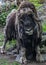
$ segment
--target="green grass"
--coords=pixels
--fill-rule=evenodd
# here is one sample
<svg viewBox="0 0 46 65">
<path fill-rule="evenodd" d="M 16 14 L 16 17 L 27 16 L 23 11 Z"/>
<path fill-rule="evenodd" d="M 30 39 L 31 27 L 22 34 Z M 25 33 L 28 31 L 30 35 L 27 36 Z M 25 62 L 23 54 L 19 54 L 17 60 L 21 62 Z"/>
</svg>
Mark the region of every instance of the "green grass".
<svg viewBox="0 0 46 65">
<path fill-rule="evenodd" d="M 2 58 L 0 58 L 0 65 L 18 65 L 20 64 L 14 61 L 12 62 L 9 62 L 9 60 Z M 12 47 L 16 44 L 16 40 L 12 40 L 9 44 L 9 41 L 6 45 L 6 50 L 10 48 L 11 47 Z M 3 45 L 4 35 L 1 31 L 0 33 L 0 46 L 2 46 Z"/>
<path fill-rule="evenodd" d="M 16 40 L 11 40 L 13 41 L 7 42 L 6 46 L 6 50 L 7 49 L 14 46 L 16 44 Z M 0 46 L 2 46 L 4 41 L 4 34 L 2 33 L 0 33 Z"/>
<path fill-rule="evenodd" d="M 45 32 L 46 32 L 46 22 L 45 20 L 42 24 L 42 31 Z"/>
<path fill-rule="evenodd" d="M 20 64 L 14 61 L 15 62 L 9 62 L 8 60 L 4 59 L 0 59 L 0 65 L 20 65 Z"/>
<path fill-rule="evenodd" d="M 46 32 L 46 24 L 44 25 L 43 26 L 43 32 Z"/>
<path fill-rule="evenodd" d="M 39 0 L 28 0 L 33 3 L 38 10 L 38 6 L 39 7 L 43 5 L 39 3 Z"/>
<path fill-rule="evenodd" d="M 3 42 L 2 41 L 4 38 L 4 36 L 1 32 L 0 34 L 0 46 L 2 46 Z"/>
<path fill-rule="evenodd" d="M 13 62 L 9 62 L 9 60 L 2 58 L 0 58 L 0 65 L 20 65 L 20 64 L 14 61 Z M 6 45 L 6 49 L 8 49 L 16 44 L 16 40 L 12 40 L 9 44 L 9 41 Z M 0 32 L 0 40 L 4 40 L 4 34 Z M 3 44 L 3 41 L 0 41 L 0 46 L 4 45 Z"/>
</svg>

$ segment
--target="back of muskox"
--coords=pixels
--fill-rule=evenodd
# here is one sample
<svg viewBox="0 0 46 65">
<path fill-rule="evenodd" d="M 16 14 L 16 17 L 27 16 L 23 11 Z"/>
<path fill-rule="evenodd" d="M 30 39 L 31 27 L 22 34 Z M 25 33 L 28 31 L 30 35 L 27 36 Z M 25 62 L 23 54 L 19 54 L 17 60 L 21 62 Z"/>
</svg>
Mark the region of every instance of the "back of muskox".
<svg viewBox="0 0 46 65">
<path fill-rule="evenodd" d="M 1 4 L 0 4 L 0 65 L 2 64 L 2 65 L 4 65 L 4 64 L 9 64 L 10 63 L 10 64 L 15 64 L 15 65 L 18 64 L 19 65 L 19 63 L 15 62 L 16 55 L 12 54 L 14 51 L 16 51 L 16 50 L 13 50 L 13 52 L 12 51 L 5 54 L 5 53 L 4 54 L 1 54 L 1 49 L 4 42 L 4 33 L 3 32 L 4 32 L 4 28 L 7 25 L 5 24 L 6 23 L 5 21 L 6 21 L 7 15 L 9 14 L 9 10 L 11 12 L 11 9 L 16 8 L 16 4 L 17 4 L 17 8 L 21 2 L 21 1 L 19 2 L 19 0 L 18 0 L 18 4 L 17 3 L 16 4 L 13 4 L 14 3 L 14 1 L 10 2 L 9 1 L 7 2 L 8 3 L 8 5 L 5 4 L 6 2 L 3 2 L 4 3 L 0 2 Z M 37 13 L 36 13 L 36 11 L 35 12 L 36 13 L 36 17 L 37 17 L 37 13 L 38 13 L 38 15 L 39 17 L 42 20 L 42 23 L 41 23 L 42 24 L 42 31 L 43 33 L 42 33 L 42 40 L 41 40 L 41 44 L 40 44 L 40 51 L 41 51 L 40 62 L 42 61 L 42 63 L 38 63 L 39 62 L 34 61 L 27 64 L 27 65 L 31 65 L 32 64 L 32 65 L 39 65 L 40 64 L 40 65 L 46 65 L 46 22 L 45 21 L 46 21 L 46 4 L 44 4 L 44 2 L 42 4 L 40 4 L 42 1 L 41 2 L 36 0 L 36 1 L 34 0 L 32 1 L 32 0 L 29 1 L 35 4 L 37 10 Z M 12 7 L 11 4 L 10 4 L 10 6 L 9 6 L 9 3 L 12 3 L 13 4 L 13 8 Z M 7 47 L 10 47 L 11 46 L 11 44 L 9 45 L 8 43 Z M 11 63 L 12 60 L 14 61 Z M 5 5 L 7 6 L 5 7 Z M 18 56 L 19 59 L 19 56 Z M 16 1 L 17 2 L 17 0 Z M 9 8 L 9 7 L 11 7 Z M 4 10 L 4 9 L 6 9 Z M 14 43 L 14 41 L 13 42 Z M 9 54 L 11 54 L 9 55 Z M 10 8 L 11 8 L 11 9 Z M 12 15 L 11 15 L 12 16 Z M 15 24 L 15 23 L 14 23 Z M 5 62 L 5 63 L 4 62 Z"/>
</svg>

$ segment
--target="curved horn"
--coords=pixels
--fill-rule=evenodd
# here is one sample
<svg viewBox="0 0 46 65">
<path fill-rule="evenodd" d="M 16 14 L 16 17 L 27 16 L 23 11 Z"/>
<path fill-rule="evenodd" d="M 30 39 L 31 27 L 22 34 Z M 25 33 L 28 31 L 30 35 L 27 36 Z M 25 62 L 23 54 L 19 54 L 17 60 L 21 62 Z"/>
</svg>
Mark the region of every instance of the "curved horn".
<svg viewBox="0 0 46 65">
<path fill-rule="evenodd" d="M 34 14 L 33 13 L 32 9 L 28 8 L 22 8 L 24 9 L 20 9 L 19 12 L 18 10 L 19 14 L 23 15 L 24 14 L 28 14 L 26 13 L 30 14 Z"/>
<path fill-rule="evenodd" d="M 34 15 L 33 18 L 36 20 L 34 21 L 41 22 L 41 20 L 39 18 Z"/>
</svg>

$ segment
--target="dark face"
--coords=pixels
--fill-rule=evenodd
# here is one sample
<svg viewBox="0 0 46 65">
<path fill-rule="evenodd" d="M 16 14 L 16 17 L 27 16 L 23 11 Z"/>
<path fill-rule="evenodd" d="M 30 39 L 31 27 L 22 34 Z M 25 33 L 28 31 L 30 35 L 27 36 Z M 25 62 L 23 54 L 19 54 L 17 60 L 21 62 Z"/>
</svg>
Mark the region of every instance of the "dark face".
<svg viewBox="0 0 46 65">
<path fill-rule="evenodd" d="M 24 33 L 29 34 L 27 35 L 32 35 L 33 34 L 33 30 L 35 26 L 35 23 L 32 17 L 34 15 L 30 14 L 26 14 L 22 15 L 22 17 L 20 18 L 20 22 L 21 26 L 24 26 L 23 27 Z M 22 28 L 22 27 L 21 27 L 21 28 Z"/>
</svg>

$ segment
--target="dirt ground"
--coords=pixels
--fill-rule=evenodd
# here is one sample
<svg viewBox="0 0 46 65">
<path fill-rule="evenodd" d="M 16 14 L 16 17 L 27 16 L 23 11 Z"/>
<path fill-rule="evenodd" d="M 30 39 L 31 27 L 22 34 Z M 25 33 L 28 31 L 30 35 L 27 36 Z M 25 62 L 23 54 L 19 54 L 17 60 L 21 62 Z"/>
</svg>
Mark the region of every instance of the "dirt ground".
<svg viewBox="0 0 46 65">
<path fill-rule="evenodd" d="M 0 60 L 4 59 L 8 61 L 10 63 L 15 62 L 15 57 L 16 56 L 12 55 L 0 54 Z M 40 63 L 36 62 L 32 62 L 27 64 L 28 65 L 46 65 L 46 62 Z M 1 63 L 1 62 L 0 61 L 0 63 Z M 2 63 L 3 63 L 3 62 L 2 61 Z M 21 65 L 21 64 L 20 63 L 20 65 Z"/>
<path fill-rule="evenodd" d="M 4 55 L 0 55 L 0 59 L 3 59 L 1 58 L 5 59 L 10 63 L 11 63 L 15 61 L 15 57 L 14 59 L 8 56 Z M 26 65 L 46 65 L 46 61 L 45 63 L 40 63 L 32 62 Z"/>
</svg>

